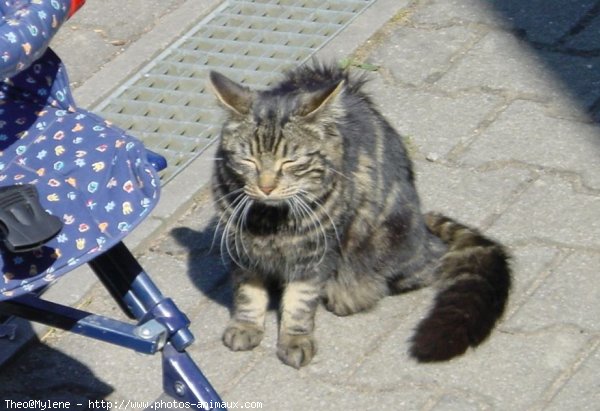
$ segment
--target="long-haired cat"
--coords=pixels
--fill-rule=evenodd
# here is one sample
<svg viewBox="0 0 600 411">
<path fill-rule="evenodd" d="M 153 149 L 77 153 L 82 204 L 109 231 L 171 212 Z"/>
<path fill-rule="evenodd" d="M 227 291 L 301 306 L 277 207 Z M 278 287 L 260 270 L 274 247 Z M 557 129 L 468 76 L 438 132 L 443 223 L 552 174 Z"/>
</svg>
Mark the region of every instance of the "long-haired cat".
<svg viewBox="0 0 600 411">
<path fill-rule="evenodd" d="M 315 311 L 321 300 L 332 313 L 343 316 L 370 309 L 383 297 L 430 285 L 437 286 L 438 292 L 430 312 L 418 326 L 411 342 L 410 354 L 423 362 L 447 360 L 482 342 L 490 333 L 505 307 L 511 282 L 507 254 L 501 245 L 442 215 L 422 214 L 415 186 L 411 161 L 399 135 L 378 111 L 362 88 L 365 82 L 342 69 L 313 62 L 288 73 L 279 84 L 266 91 L 252 90 L 215 72 L 210 73 L 212 88 L 228 115 L 222 129 L 214 171 L 213 188 L 223 233 L 221 246 L 230 254 L 234 287 L 234 304 L 232 318 L 223 335 L 224 344 L 233 350 L 250 350 L 261 342 L 269 297 L 268 286 L 274 282 L 282 290 L 277 354 L 283 362 L 297 368 L 307 365 L 316 353 L 316 344 L 313 336 Z"/>
</svg>

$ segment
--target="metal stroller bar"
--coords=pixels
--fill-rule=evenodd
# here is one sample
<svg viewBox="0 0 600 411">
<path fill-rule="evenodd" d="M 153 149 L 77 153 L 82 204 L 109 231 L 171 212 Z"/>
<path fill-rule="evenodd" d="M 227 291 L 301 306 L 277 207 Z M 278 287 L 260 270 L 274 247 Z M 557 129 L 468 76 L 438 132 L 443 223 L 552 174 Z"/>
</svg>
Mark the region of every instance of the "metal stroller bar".
<svg viewBox="0 0 600 411">
<path fill-rule="evenodd" d="M 175 399 L 197 409 L 211 409 L 222 404 L 222 400 L 201 371 L 184 350 L 195 340 L 188 328 L 189 320 L 177 307 L 173 301 L 164 297 L 125 245 L 121 242 L 89 263 L 93 270 L 126 313 L 139 321 L 137 325 L 126 323 L 73 308 L 43 300 L 32 294 L 26 294 L 10 300 L 0 302 L 0 313 L 18 316 L 25 319 L 38 322 L 137 351 L 142 353 L 153 354 L 162 350 L 163 386 L 164 392 Z"/>
<path fill-rule="evenodd" d="M 189 346 L 195 339 L 188 329 L 189 319 L 180 311 L 172 300 L 164 297 L 125 245 L 121 242 L 104 254 L 90 262 L 91 267 L 113 296 L 126 311 L 132 315 L 144 325 L 151 321 L 156 321 L 166 329 L 168 334 L 167 341 L 162 350 L 163 358 L 163 386 L 165 393 L 176 399 L 198 408 L 212 409 L 211 405 L 223 404 L 219 396 L 200 370 L 185 351 L 185 347 Z"/>
<path fill-rule="evenodd" d="M 151 329 L 147 324 L 137 326 L 69 307 L 43 300 L 33 295 L 24 295 L 5 302 L 0 302 L 0 312 L 16 316 L 51 326 L 134 350 L 143 353 L 152 354 L 158 351 L 164 344 L 166 337 L 166 329 L 160 325 L 162 333 L 144 334 L 142 329 Z"/>
<path fill-rule="evenodd" d="M 180 351 L 184 349 L 192 343 L 194 338 L 187 328 L 189 321 L 185 315 L 176 306 L 171 300 L 164 297 L 125 245 L 121 242 L 106 253 L 91 261 L 90 265 L 96 274 L 127 315 L 140 321 L 153 317 L 163 324 L 169 332 L 174 347 Z"/>
</svg>

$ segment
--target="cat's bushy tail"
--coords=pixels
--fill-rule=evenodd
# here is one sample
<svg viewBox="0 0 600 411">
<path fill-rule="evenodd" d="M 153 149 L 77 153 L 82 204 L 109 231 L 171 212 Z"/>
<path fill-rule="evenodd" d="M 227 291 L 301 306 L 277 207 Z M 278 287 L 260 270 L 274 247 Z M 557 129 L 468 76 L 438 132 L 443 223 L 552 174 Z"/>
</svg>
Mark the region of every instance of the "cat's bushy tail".
<svg viewBox="0 0 600 411">
<path fill-rule="evenodd" d="M 505 309 L 511 282 L 508 254 L 501 245 L 487 238 L 476 230 L 460 224 L 449 218 L 439 214 L 430 213 L 425 215 L 426 223 L 430 231 L 443 240 L 449 247 L 447 253 L 442 257 L 439 269 L 440 287 L 432 308 L 427 317 L 419 324 L 413 337 L 410 353 L 413 357 L 422 362 L 444 361 L 462 354 L 470 347 L 476 346 L 486 339 Z"/>
</svg>

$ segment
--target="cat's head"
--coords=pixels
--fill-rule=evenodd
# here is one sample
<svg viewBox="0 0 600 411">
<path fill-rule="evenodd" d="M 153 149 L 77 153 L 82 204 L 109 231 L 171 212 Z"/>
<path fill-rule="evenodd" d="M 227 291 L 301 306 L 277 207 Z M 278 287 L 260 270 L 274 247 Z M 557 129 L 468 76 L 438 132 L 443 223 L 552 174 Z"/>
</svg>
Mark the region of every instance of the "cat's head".
<svg viewBox="0 0 600 411">
<path fill-rule="evenodd" d="M 343 153 L 342 141 L 335 124 L 343 114 L 343 107 L 339 100 L 346 84 L 342 81 L 308 91 L 278 88 L 264 91 L 256 91 L 239 84 L 216 72 L 211 72 L 210 79 L 213 91 L 228 114 L 221 133 L 219 167 L 225 167 L 229 173 L 234 174 L 247 195 L 256 201 L 274 205 L 283 203 L 290 198 L 298 195 L 317 201 L 328 189 L 336 175 L 336 168 L 340 164 Z"/>
</svg>

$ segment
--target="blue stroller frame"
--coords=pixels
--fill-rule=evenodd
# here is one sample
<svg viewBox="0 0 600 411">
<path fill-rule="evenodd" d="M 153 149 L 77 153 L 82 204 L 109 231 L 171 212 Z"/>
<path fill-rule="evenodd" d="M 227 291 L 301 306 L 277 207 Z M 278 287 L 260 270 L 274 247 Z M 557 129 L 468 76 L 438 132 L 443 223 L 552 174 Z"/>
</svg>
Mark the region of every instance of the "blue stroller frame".
<svg viewBox="0 0 600 411">
<path fill-rule="evenodd" d="M 72 98 L 66 73 L 60 59 L 47 47 L 52 37 L 81 0 L 9 0 L 0 3 L 0 78 L 6 78 L 0 84 L 0 240 L 0 316 L 16 316 L 148 354 L 162 353 L 164 393 L 190 407 L 200 409 L 220 407 L 221 399 L 185 350 L 195 339 L 188 328 L 190 322 L 171 300 L 163 295 L 121 240 L 146 217 L 158 201 L 160 188 L 157 172 L 166 166 L 164 158 L 146 150 L 140 142 L 98 116 L 77 107 Z M 76 267 L 87 262 L 121 308 L 134 323 L 120 321 L 44 300 L 40 296 L 45 288 Z M 12 324 L 0 324 L 0 336 L 10 336 L 15 333 Z"/>
</svg>

